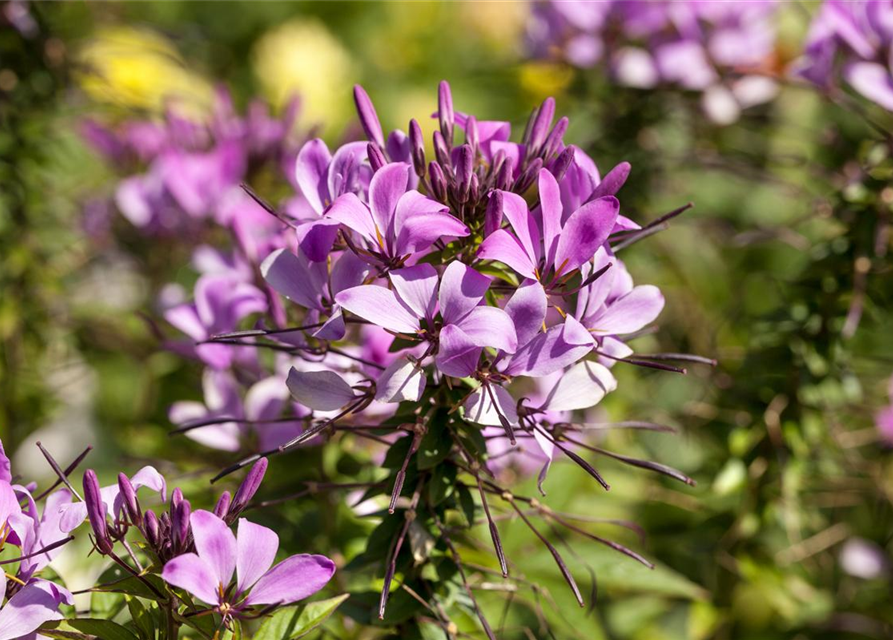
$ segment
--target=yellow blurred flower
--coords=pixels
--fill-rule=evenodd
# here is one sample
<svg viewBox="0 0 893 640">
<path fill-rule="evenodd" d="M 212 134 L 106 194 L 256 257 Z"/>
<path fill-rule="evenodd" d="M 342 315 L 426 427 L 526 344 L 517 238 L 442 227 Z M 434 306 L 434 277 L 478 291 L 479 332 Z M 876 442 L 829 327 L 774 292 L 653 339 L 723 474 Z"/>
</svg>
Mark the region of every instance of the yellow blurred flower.
<svg viewBox="0 0 893 640">
<path fill-rule="evenodd" d="M 459 3 L 461 17 L 464 23 L 478 34 L 484 42 L 497 52 L 517 52 L 523 43 L 523 35 L 530 11 L 530 3 L 525 1 L 512 0 L 497 2 L 463 2 Z"/>
<path fill-rule="evenodd" d="M 330 131 L 343 124 L 352 107 L 351 91 L 355 75 L 353 62 L 347 49 L 320 22 L 301 19 L 288 22 L 268 32 L 257 42 L 253 54 L 254 70 L 271 102 L 277 106 L 282 106 L 296 93 L 301 99 L 300 123 L 304 126 L 322 124 Z"/>
<path fill-rule="evenodd" d="M 175 101 L 180 110 L 188 114 L 205 111 L 213 99 L 212 85 L 200 75 L 188 69 L 174 46 L 160 34 L 149 30 L 118 26 L 101 30 L 79 52 L 80 69 L 77 77 L 83 90 L 94 100 L 131 108 L 138 108 L 158 112 L 170 101 Z"/>
<path fill-rule="evenodd" d="M 521 66 L 519 81 L 522 88 L 533 100 L 538 102 L 549 96 L 556 97 L 566 89 L 573 79 L 574 71 L 569 66 L 560 63 L 540 62 L 529 62 Z"/>
</svg>

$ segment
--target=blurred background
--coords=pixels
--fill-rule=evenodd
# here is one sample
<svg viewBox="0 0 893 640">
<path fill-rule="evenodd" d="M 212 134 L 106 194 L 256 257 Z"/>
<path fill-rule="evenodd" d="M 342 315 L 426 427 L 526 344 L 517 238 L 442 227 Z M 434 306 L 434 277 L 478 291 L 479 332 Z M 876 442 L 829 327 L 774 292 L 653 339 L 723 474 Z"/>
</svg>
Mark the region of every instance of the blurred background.
<svg viewBox="0 0 893 640">
<path fill-rule="evenodd" d="M 438 81 L 450 80 L 457 109 L 522 127 L 531 109 L 550 94 L 571 123 L 566 139 L 584 148 L 604 172 L 625 159 L 634 173 L 620 195 L 624 214 L 643 224 L 690 201 L 696 205 L 665 230 L 623 252 L 635 282 L 660 285 L 668 302 L 650 346 L 655 351 L 690 352 L 718 359 L 718 368 L 691 366 L 687 376 L 618 367 L 619 389 L 602 403 L 612 420 L 647 420 L 675 426 L 678 434 L 610 434 L 617 451 L 670 463 L 698 481 L 694 488 L 606 462 L 614 488 L 608 495 L 572 465 L 556 464 L 545 503 L 557 511 L 634 521 L 645 532 L 644 542 L 627 539 L 660 565 L 652 572 L 596 544 L 574 541 L 570 558 L 596 599 L 592 607 L 576 608 L 548 555 L 517 522 L 505 522 L 504 544 L 526 578 L 547 590 L 538 609 L 538 592 L 517 593 L 517 605 L 503 615 L 503 596 L 480 596 L 491 617 L 518 639 L 544 615 L 557 638 L 660 640 L 893 637 L 893 611 L 890 607 L 893 468 L 888 444 L 874 426 L 874 415 L 890 402 L 886 383 L 893 369 L 892 286 L 884 251 L 875 251 L 880 210 L 889 213 L 891 162 L 865 118 L 789 81 L 774 102 L 746 111 L 738 122 L 721 128 L 705 120 L 695 98 L 680 92 L 627 89 L 559 62 L 529 60 L 524 46 L 530 6 L 522 2 L 155 2 L 123 3 L 5 3 L 0 45 L 0 435 L 18 470 L 46 476 L 36 440 L 67 461 L 92 442 L 90 463 L 108 476 L 150 462 L 198 496 L 213 496 L 206 478 L 232 460 L 188 440 L 170 438 L 167 411 L 172 402 L 201 398 L 201 368 L 161 346 L 173 332 L 161 320 L 161 300 L 196 281 L 189 248 L 171 237 L 143 235 L 117 210 L 113 196 L 123 168 L 97 154 L 84 137 L 84 123 L 159 119 L 171 101 L 197 118 L 213 109 L 216 87 L 226 87 L 239 110 L 259 96 L 278 114 L 297 96 L 296 141 L 322 135 L 331 146 L 361 136 L 350 93 L 355 82 L 367 88 L 387 131 L 417 118 L 430 136 Z M 295 547 L 349 559 L 363 549 L 369 528 L 345 506 L 343 494 L 313 494 L 257 514 Z M 310 449 L 275 461 L 264 491 L 271 498 L 295 492 L 295 482 L 323 468 L 329 477 L 357 475 L 363 452 Z M 797 56 L 814 3 L 785 3 L 776 53 L 780 69 Z M 362 609 L 346 607 L 332 624 L 332 637 L 377 637 Z M 260 174 L 251 186 L 272 202 L 293 194 L 287 181 Z M 851 338 L 842 337 L 855 300 L 862 314 Z M 89 582 L 75 565 L 59 570 L 70 584 Z M 343 588 L 373 591 L 381 584 L 369 579 Z M 516 478 L 528 495 L 535 495 L 535 478 Z M 858 267 L 870 251 L 871 272 Z"/>
</svg>

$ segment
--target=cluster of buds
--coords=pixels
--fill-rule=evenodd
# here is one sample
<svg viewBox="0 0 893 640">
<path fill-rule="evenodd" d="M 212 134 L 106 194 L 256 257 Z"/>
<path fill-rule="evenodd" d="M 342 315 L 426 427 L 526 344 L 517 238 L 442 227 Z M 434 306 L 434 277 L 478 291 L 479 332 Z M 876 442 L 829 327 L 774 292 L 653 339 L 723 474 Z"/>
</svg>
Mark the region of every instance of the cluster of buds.
<svg viewBox="0 0 893 640">
<path fill-rule="evenodd" d="M 166 482 L 152 467 L 146 467 L 131 478 L 120 472 L 117 484 L 102 488 L 93 469 L 86 470 L 83 478 L 84 506 L 93 534 L 94 547 L 102 554 L 115 558 L 114 545 L 119 542 L 132 554 L 127 539 L 130 529 L 134 528 L 139 531 L 149 551 L 162 563 L 195 549 L 190 527 L 191 505 L 179 487 L 171 492 L 169 501 L 165 499 Z M 268 463 L 263 458 L 253 466 L 233 497 L 227 490 L 220 496 L 213 512 L 228 524 L 233 524 L 249 504 L 262 482 Z M 152 509 L 144 509 L 138 497 L 138 491 L 143 486 L 159 491 L 163 502 L 167 501 L 167 509 L 158 516 Z"/>
</svg>

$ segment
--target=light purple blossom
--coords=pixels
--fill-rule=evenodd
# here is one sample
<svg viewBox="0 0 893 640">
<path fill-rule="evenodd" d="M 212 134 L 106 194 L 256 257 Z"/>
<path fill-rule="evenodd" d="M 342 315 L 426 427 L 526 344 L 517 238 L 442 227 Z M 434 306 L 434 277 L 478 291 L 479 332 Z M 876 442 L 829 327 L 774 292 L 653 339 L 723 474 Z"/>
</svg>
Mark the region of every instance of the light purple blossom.
<svg viewBox="0 0 893 640">
<path fill-rule="evenodd" d="M 324 556 L 303 554 L 294 555 L 273 566 L 279 545 L 278 535 L 272 530 L 239 518 L 237 536 L 223 520 L 210 512 L 199 510 L 191 514 L 190 521 L 196 552 L 177 556 L 165 564 L 162 574 L 163 579 L 173 586 L 181 588 L 211 607 L 222 616 L 225 624 L 234 618 L 238 618 L 254 606 L 290 604 L 314 594 L 326 585 L 336 570 L 334 563 Z"/>
<path fill-rule="evenodd" d="M 736 121 L 742 109 L 771 100 L 777 92 L 777 85 L 766 72 L 774 55 L 775 37 L 774 14 L 778 4 L 775 0 L 607 0 L 601 3 L 582 0 L 553 0 L 536 3 L 528 27 L 527 39 L 531 53 L 536 57 L 552 57 L 557 50 L 567 62 L 585 69 L 603 63 L 614 81 L 622 85 L 645 89 L 666 85 L 702 93 L 702 105 L 707 115 L 720 125 Z"/>
<path fill-rule="evenodd" d="M 801 77 L 825 89 L 846 84 L 867 99 L 893 112 L 893 70 L 890 57 L 893 44 L 893 5 L 881 0 L 826 0 L 816 15 L 810 28 L 803 56 L 795 66 L 795 72 Z"/>
</svg>

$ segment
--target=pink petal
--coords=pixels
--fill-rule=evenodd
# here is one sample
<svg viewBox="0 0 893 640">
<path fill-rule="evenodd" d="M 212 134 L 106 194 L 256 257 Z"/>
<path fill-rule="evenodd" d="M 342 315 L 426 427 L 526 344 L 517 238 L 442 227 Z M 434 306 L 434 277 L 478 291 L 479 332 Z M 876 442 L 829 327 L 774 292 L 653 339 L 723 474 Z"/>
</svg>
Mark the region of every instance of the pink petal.
<svg viewBox="0 0 893 640">
<path fill-rule="evenodd" d="M 561 224 L 563 211 L 559 186 L 553 175 L 546 168 L 539 171 L 538 183 L 539 187 L 540 209 L 542 217 L 543 236 L 546 264 L 553 263 L 557 246 L 557 240 L 561 231 Z"/>
<path fill-rule="evenodd" d="M 462 329 L 475 345 L 482 347 L 490 347 L 510 353 L 514 353 L 518 346 L 518 340 L 512 319 L 504 310 L 489 306 L 477 306 L 457 322 L 456 326 Z"/>
<path fill-rule="evenodd" d="M 335 564 L 325 556 L 301 554 L 290 557 L 278 564 L 258 580 L 245 602 L 252 605 L 285 604 L 295 602 L 316 593 L 328 583 L 335 571 Z"/>
<path fill-rule="evenodd" d="M 490 278 L 454 259 L 442 274 L 439 292 L 439 304 L 444 323 L 449 324 L 455 323 L 466 315 L 481 302 L 491 282 Z"/>
<path fill-rule="evenodd" d="M 610 335 L 619 335 L 631 333 L 639 330 L 656 319 L 664 307 L 664 298 L 659 289 L 651 285 L 636 286 L 632 291 L 610 304 L 604 312 L 592 322 L 590 328 L 600 333 Z"/>
<path fill-rule="evenodd" d="M 398 256 L 427 250 L 437 239 L 444 237 L 448 238 L 467 237 L 470 232 L 469 228 L 462 222 L 448 213 L 427 213 L 416 215 L 407 219 L 404 223 L 397 238 L 394 251 Z"/>
<path fill-rule="evenodd" d="M 296 161 L 296 181 L 304 197 L 316 213 L 321 214 L 328 205 L 329 193 L 327 186 L 327 173 L 332 157 L 324 141 L 318 138 L 309 141 L 301 148 Z"/>
<path fill-rule="evenodd" d="M 375 400 L 387 403 L 397 403 L 406 401 L 417 402 L 424 391 L 426 384 L 426 377 L 423 370 L 416 363 L 409 361 L 405 356 L 397 359 L 381 372 L 377 382 Z"/>
<path fill-rule="evenodd" d="M 214 605 L 219 604 L 218 586 L 217 577 L 213 568 L 205 561 L 194 553 L 188 553 L 176 557 L 166 563 L 162 572 L 162 578 L 170 584 L 183 589 L 207 604 Z"/>
<path fill-rule="evenodd" d="M 604 244 L 612 230 L 619 211 L 619 203 L 616 198 L 609 196 L 595 200 L 584 205 L 570 216 L 565 224 L 559 239 L 554 264 L 560 274 L 566 274 L 578 268 L 593 257 L 598 249 Z"/>
<path fill-rule="evenodd" d="M 378 243 L 378 238 L 374 220 L 368 207 L 360 201 L 354 193 L 346 193 L 335 200 L 326 214 L 326 217 L 336 220 L 349 229 L 359 234 L 371 243 Z M 381 231 L 383 239 L 385 231 Z"/>
<path fill-rule="evenodd" d="M 300 372 L 293 368 L 288 373 L 287 386 L 295 400 L 311 409 L 322 411 L 332 411 L 340 409 L 356 398 L 352 388 L 336 373 L 329 371 Z"/>
<path fill-rule="evenodd" d="M 479 346 L 456 325 L 448 324 L 440 331 L 439 348 L 435 361 L 437 368 L 446 375 L 460 378 L 470 376 L 476 369 L 482 350 Z"/>
<path fill-rule="evenodd" d="M 213 572 L 217 583 L 226 587 L 231 580 L 235 567 L 237 546 L 235 537 L 224 521 L 209 511 L 197 510 L 190 515 L 190 524 L 196 549 L 199 557 L 206 562 Z"/>
<path fill-rule="evenodd" d="M 393 226 L 397 204 L 400 199 L 406 192 L 408 187 L 410 168 L 408 164 L 399 162 L 389 164 L 383 167 L 374 174 L 370 183 L 369 192 L 369 201 L 373 220 L 383 238 L 397 234 Z"/>
<path fill-rule="evenodd" d="M 503 263 L 526 278 L 536 279 L 535 268 L 536 266 L 529 255 L 517 240 L 504 229 L 498 229 L 492 233 L 483 241 L 478 250 L 477 258 L 484 260 L 495 260 Z"/>
<path fill-rule="evenodd" d="M 616 389 L 617 383 L 610 371 L 602 365 L 592 361 L 585 361 L 579 363 L 570 369 L 560 378 L 551 391 L 541 408 L 545 410 L 556 411 L 570 411 L 588 408 L 596 405 L 608 393 Z"/>
<path fill-rule="evenodd" d="M 432 265 L 425 263 L 414 266 L 390 272 L 390 280 L 397 294 L 405 305 L 409 307 L 419 318 L 433 318 L 437 303 L 436 291 L 438 280 L 438 274 Z"/>
<path fill-rule="evenodd" d="M 26 585 L 7 602 L 0 611 L 0 639 L 7 640 L 16 640 L 27 636 L 47 621 L 62 619 L 62 615 L 58 610 L 60 604 L 64 603 L 71 604 L 71 594 L 63 588 L 45 580 L 37 580 Z"/>
<path fill-rule="evenodd" d="M 467 400 L 464 405 L 465 418 L 477 424 L 488 426 L 502 426 L 502 423 L 499 418 L 499 412 L 513 425 L 518 425 L 517 405 L 514 399 L 502 386 L 491 385 L 490 390 L 496 399 L 495 407 L 489 392 L 482 387 L 475 391 Z"/>
<path fill-rule="evenodd" d="M 535 219 L 531 215 L 526 201 L 519 195 L 508 192 L 501 192 L 503 199 L 503 216 L 507 219 L 517 238 L 528 257 L 530 263 L 535 264 L 540 260 L 541 242 Z"/>
<path fill-rule="evenodd" d="M 411 311 L 409 307 L 401 303 L 393 292 L 383 287 L 372 285 L 363 285 L 340 292 L 335 299 L 338 304 L 352 313 L 388 330 L 400 333 L 414 334 L 420 329 L 419 320 Z"/>
<path fill-rule="evenodd" d="M 537 281 L 528 279 L 521 284 L 505 305 L 505 311 L 512 320 L 516 332 L 518 345 L 524 346 L 542 330 L 547 310 L 547 297 L 541 284 Z"/>
<path fill-rule="evenodd" d="M 271 567 L 279 547 L 279 537 L 273 530 L 250 522 L 241 517 L 238 522 L 236 567 L 237 571 L 237 587 L 239 592 L 244 592 L 257 582 Z"/>
</svg>

